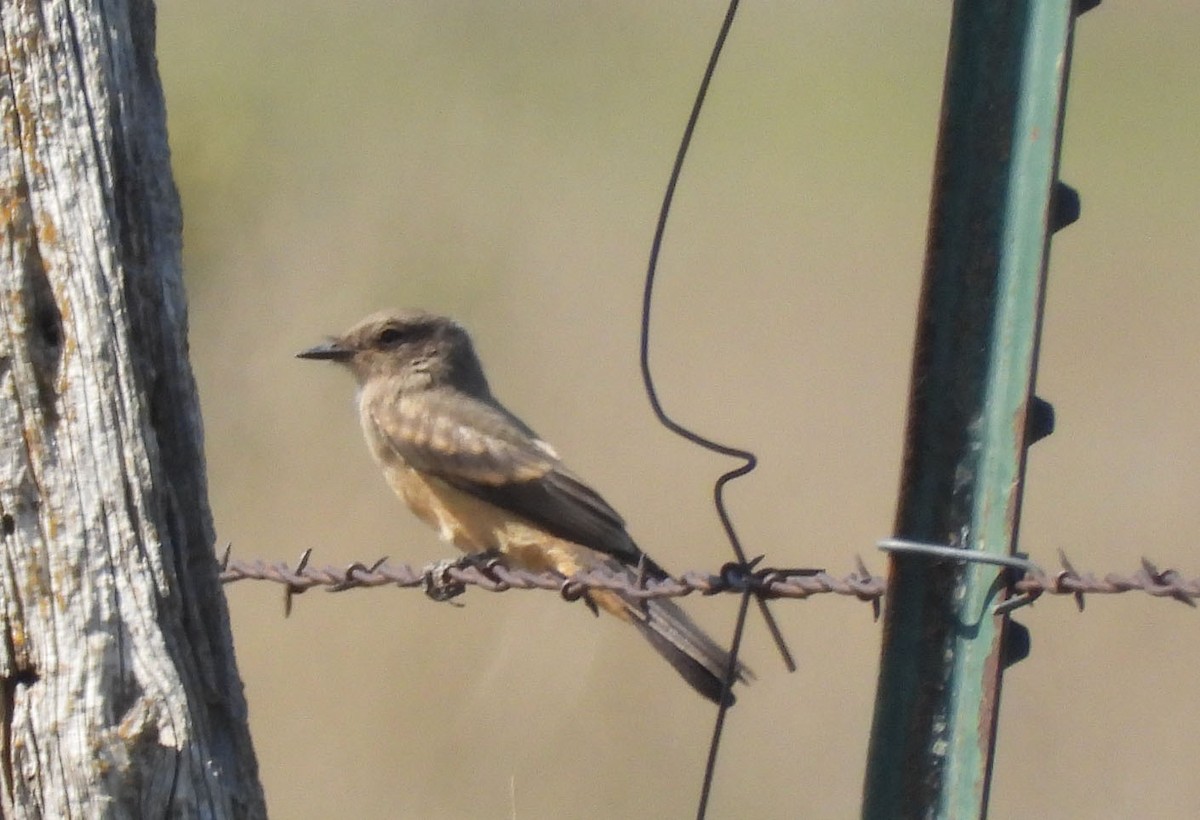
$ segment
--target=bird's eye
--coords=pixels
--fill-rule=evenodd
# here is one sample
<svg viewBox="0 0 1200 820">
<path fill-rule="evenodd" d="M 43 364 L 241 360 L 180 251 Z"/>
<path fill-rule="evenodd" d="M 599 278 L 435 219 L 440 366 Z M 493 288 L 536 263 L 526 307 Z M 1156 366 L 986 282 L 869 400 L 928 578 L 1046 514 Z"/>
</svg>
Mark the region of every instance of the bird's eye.
<svg viewBox="0 0 1200 820">
<path fill-rule="evenodd" d="M 394 327 L 387 327 L 379 332 L 377 339 L 379 343 L 384 346 L 390 346 L 398 344 L 405 339 L 407 334 L 401 329 Z"/>
</svg>

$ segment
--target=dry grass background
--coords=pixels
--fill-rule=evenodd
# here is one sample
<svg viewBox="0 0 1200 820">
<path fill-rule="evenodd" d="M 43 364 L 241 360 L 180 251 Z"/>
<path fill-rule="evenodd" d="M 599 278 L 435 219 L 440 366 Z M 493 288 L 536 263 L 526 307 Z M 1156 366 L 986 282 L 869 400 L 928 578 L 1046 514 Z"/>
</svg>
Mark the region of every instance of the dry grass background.
<svg viewBox="0 0 1200 820">
<path fill-rule="evenodd" d="M 714 567 L 728 557 L 708 502 L 710 481 L 726 464 L 657 428 L 640 389 L 635 355 L 641 278 L 662 184 L 722 10 L 719 4 L 378 2 L 159 2 L 159 54 L 184 215 L 194 363 L 201 388 L 216 526 L 241 557 L 290 558 L 312 546 L 320 563 L 388 556 L 419 564 L 447 553 L 388 493 L 361 444 L 345 374 L 293 359 L 292 353 L 386 304 L 422 306 L 456 315 L 473 329 L 497 391 L 622 511 L 645 548 L 671 569 Z M 882 570 L 871 545 L 891 524 L 947 29 L 947 4 L 744 3 L 688 163 L 665 249 L 655 315 L 654 364 L 668 408 L 696 429 L 759 451 L 762 467 L 729 492 L 746 544 L 774 564 L 850 569 L 855 552 Z M 629 631 L 544 595 L 468 593 L 465 610 L 434 605 L 415 592 L 309 593 L 284 621 L 278 588 L 244 583 L 228 590 L 262 775 L 276 818 L 690 817 L 713 714 Z M 1110 0 L 1079 23 L 1062 174 L 1083 193 L 1083 219 L 1055 239 L 1038 391 L 1057 406 L 1060 430 L 1031 455 L 1022 545 L 1047 564 L 1061 546 L 1084 568 L 1132 571 L 1140 554 L 1200 574 L 1199 276 L 1200 5 Z M 1034 635 L 1033 656 L 1006 675 L 993 801 L 993 817 L 1194 817 L 1200 807 L 1196 721 L 1200 616 L 1174 603 L 1134 597 L 1092 601 L 1083 616 L 1059 599 L 1020 613 Z M 863 604 L 828 598 L 774 606 L 802 668 L 785 675 L 758 620 L 752 620 L 745 654 L 761 675 L 730 717 L 711 817 L 848 817 L 857 814 L 880 635 Z M 729 634 L 733 600 L 694 600 L 689 608 L 718 634 Z"/>
</svg>

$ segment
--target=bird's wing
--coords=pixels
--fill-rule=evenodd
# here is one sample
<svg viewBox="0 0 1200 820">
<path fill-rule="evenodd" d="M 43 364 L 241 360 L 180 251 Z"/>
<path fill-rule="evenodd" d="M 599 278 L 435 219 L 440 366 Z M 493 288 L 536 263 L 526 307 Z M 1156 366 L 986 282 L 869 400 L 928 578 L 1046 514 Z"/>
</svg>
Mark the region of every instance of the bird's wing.
<svg viewBox="0 0 1200 820">
<path fill-rule="evenodd" d="M 380 439 L 413 468 L 438 478 L 460 490 L 532 522 L 556 536 L 606 554 L 634 567 L 642 560 L 655 575 L 662 571 L 645 557 L 627 533 L 622 517 L 597 493 L 566 469 L 555 453 L 522 422 L 498 404 L 455 392 L 433 389 L 413 395 L 397 395 L 392 401 L 372 402 L 370 418 Z"/>
</svg>

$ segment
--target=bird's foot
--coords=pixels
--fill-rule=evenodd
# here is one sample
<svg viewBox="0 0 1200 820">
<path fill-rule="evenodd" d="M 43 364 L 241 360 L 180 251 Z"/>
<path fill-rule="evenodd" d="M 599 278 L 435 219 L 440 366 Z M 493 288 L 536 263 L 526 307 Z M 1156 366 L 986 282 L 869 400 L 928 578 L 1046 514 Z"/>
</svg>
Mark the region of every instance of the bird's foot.
<svg viewBox="0 0 1200 820">
<path fill-rule="evenodd" d="M 466 554 L 456 558 L 442 560 L 435 563 L 425 570 L 423 577 L 425 594 L 434 601 L 455 603 L 453 599 L 465 592 L 467 584 L 451 575 L 451 570 L 486 569 L 495 561 L 500 560 L 500 552 L 493 550 L 483 552 Z"/>
</svg>

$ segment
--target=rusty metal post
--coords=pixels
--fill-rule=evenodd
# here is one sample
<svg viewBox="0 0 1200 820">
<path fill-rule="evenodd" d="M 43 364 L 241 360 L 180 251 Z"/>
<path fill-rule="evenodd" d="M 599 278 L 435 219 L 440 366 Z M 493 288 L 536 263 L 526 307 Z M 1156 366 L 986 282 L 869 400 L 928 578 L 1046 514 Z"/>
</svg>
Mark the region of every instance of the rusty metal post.
<svg viewBox="0 0 1200 820">
<path fill-rule="evenodd" d="M 1070 190 L 1057 183 L 1058 152 L 1075 13 L 1071 0 L 956 0 L 953 12 L 923 285 L 915 348 L 905 455 L 895 532 L 898 538 L 1007 555 L 1015 549 L 1033 392 L 1050 232 L 1068 222 Z M 864 818 L 948 817 L 960 820 L 986 816 L 1007 620 L 992 611 L 1005 594 L 1005 572 L 998 567 L 893 553 L 885 613 L 881 666 L 865 783 Z"/>
</svg>

